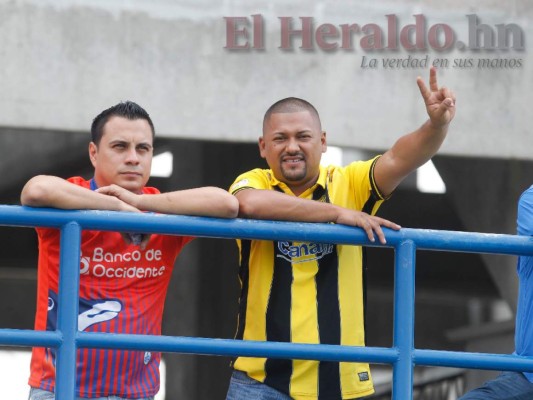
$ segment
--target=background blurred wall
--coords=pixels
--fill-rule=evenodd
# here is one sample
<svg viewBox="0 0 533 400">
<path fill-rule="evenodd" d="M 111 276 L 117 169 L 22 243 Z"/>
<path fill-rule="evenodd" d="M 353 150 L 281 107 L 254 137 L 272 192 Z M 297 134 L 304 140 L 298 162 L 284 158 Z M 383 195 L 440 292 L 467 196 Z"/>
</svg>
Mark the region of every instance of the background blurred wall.
<svg viewBox="0 0 533 400">
<path fill-rule="evenodd" d="M 137 99 L 152 113 L 162 136 L 223 140 L 255 141 L 260 132 L 260 122 L 265 109 L 276 100 L 290 95 L 306 98 L 317 106 L 333 144 L 371 149 L 386 149 L 398 136 L 422 123 L 427 118 L 415 82 L 417 74 L 427 78 L 427 68 L 396 67 L 384 69 L 383 60 L 394 58 L 445 59 L 450 65 L 439 70 L 439 81 L 457 92 L 458 110 L 453 133 L 442 150 L 442 154 L 529 158 L 533 140 L 527 133 L 529 95 L 533 77 L 533 70 L 526 47 L 532 30 L 533 4 L 525 0 L 501 2 L 493 0 L 461 1 L 353 1 L 321 0 L 272 1 L 152 0 L 107 1 L 3 0 L 0 4 L 0 48 L 1 126 L 72 130 L 86 130 L 88 121 L 102 109 L 123 99 Z M 374 31 L 375 27 L 353 35 L 353 50 L 344 50 L 341 37 L 326 38 L 327 43 L 337 43 L 337 50 L 323 51 L 312 35 L 312 50 L 301 50 L 302 38 L 295 35 L 290 50 L 281 50 L 281 22 L 279 17 L 291 17 L 294 30 L 302 27 L 301 17 L 313 17 L 313 33 L 321 24 L 332 24 L 340 34 L 340 24 L 376 25 L 382 33 L 383 47 L 397 34 L 397 50 L 366 50 L 360 40 Z M 264 49 L 228 50 L 226 17 L 244 17 L 248 18 L 249 44 L 253 44 L 252 15 L 261 15 Z M 453 45 L 443 52 L 435 49 L 445 47 L 442 36 L 438 45 L 431 42 L 431 31 L 439 24 L 446 24 L 453 33 Z M 416 22 L 420 32 L 410 39 L 411 43 L 421 43 L 422 49 L 406 50 L 400 39 L 401 29 Z M 482 38 L 491 30 L 495 49 L 487 50 Z M 514 33 L 498 34 L 498 24 L 514 25 Z M 471 29 L 477 32 L 479 50 L 472 50 Z M 478 67 L 479 58 L 491 61 L 501 59 L 488 68 Z M 395 15 L 396 29 L 389 29 L 388 15 Z M 362 68 L 373 58 L 377 60 L 377 68 Z M 247 40 L 239 33 L 236 43 L 242 46 Z M 506 35 L 517 42 L 499 43 Z M 246 24 L 240 22 L 236 29 L 244 29 Z M 472 67 L 463 65 L 471 58 Z M 520 43 L 524 49 L 515 51 Z"/>
</svg>

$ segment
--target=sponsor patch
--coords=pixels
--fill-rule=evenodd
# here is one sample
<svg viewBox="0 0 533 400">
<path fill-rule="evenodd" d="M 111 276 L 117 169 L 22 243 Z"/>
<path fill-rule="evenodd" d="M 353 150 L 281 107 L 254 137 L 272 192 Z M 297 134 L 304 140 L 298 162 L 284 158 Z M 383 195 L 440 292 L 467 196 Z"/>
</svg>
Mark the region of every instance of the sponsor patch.
<svg viewBox="0 0 533 400">
<path fill-rule="evenodd" d="M 243 179 L 239 181 L 232 185 L 231 190 L 232 191 L 236 190 L 237 189 L 247 185 L 249 182 L 249 180 L 247 179 Z"/>
<path fill-rule="evenodd" d="M 334 252 L 335 246 L 332 244 L 310 243 L 291 242 L 279 241 L 277 247 L 276 256 L 284 259 L 294 264 L 318 260 Z"/>
</svg>

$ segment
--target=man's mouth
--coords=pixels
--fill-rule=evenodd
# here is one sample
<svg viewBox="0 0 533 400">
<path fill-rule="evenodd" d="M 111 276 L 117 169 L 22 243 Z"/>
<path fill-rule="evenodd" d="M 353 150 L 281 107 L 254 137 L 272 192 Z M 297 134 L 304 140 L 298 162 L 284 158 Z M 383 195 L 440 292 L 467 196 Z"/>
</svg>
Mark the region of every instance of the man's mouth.
<svg viewBox="0 0 533 400">
<path fill-rule="evenodd" d="M 124 171 L 126 172 L 121 172 L 120 175 L 131 176 L 136 176 L 134 177 L 140 176 L 138 177 L 142 176 L 142 174 L 138 172 Z"/>
<path fill-rule="evenodd" d="M 305 161 L 303 157 L 286 157 L 281 159 L 283 163 L 292 164 L 294 164 Z"/>
</svg>

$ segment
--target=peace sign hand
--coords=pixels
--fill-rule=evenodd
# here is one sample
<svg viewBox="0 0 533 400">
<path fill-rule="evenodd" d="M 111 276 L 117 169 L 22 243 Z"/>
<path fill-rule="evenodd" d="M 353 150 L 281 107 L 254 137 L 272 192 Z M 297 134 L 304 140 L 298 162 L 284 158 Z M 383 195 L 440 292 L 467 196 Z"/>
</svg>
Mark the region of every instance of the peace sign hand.
<svg viewBox="0 0 533 400">
<path fill-rule="evenodd" d="M 430 67 L 429 90 L 421 77 L 417 77 L 417 84 L 425 103 L 427 112 L 430 118 L 432 124 L 436 127 L 440 127 L 449 124 L 454 117 L 455 113 L 455 103 L 456 101 L 454 93 L 446 87 L 438 87 L 435 67 Z"/>
</svg>

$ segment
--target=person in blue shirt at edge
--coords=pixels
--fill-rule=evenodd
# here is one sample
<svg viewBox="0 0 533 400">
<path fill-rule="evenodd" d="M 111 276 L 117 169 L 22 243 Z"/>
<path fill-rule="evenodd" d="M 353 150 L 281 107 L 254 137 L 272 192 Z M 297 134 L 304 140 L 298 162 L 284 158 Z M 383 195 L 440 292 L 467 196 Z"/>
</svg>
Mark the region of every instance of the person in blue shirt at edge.
<svg viewBox="0 0 533 400">
<path fill-rule="evenodd" d="M 309 102 L 296 98 L 289 98 L 278 101 L 266 112 L 263 123 L 263 133 L 259 140 L 260 153 L 270 169 L 254 169 L 238 176 L 229 191 L 239 199 L 239 216 L 245 218 L 309 222 L 331 222 L 363 228 L 371 241 L 385 242 L 382 226 L 393 229 L 401 229 L 398 225 L 374 215 L 382 201 L 388 198 L 404 178 L 427 161 L 438 151 L 446 136 L 449 125 L 455 114 L 455 95 L 448 89 L 437 85 L 436 68 L 430 68 L 429 89 L 420 76 L 417 81 L 429 118 L 420 128 L 399 138 L 389 150 L 371 160 L 354 162 L 345 167 L 332 166 L 320 167 L 320 160 L 327 147 L 326 134 L 322 129 L 318 112 Z M 236 338 L 248 340 L 364 346 L 363 285 L 363 258 L 361 246 L 345 246 L 328 244 L 239 240 L 241 293 Z M 374 392 L 369 366 L 365 363 L 345 363 L 239 357 L 233 363 L 233 372 L 227 395 L 227 400 L 272 399 L 351 399 L 364 397 Z"/>
<path fill-rule="evenodd" d="M 519 281 L 519 289 L 515 331 L 515 355 L 533 357 L 533 256 L 519 256 L 517 264 L 517 270 Z M 533 400 L 533 372 L 525 372 L 503 371 L 495 379 L 488 381 L 482 386 L 473 390 L 462 396 L 459 400 Z M 527 236 L 533 236 L 533 185 L 521 195 L 518 203 L 517 234 Z"/>
</svg>

